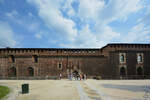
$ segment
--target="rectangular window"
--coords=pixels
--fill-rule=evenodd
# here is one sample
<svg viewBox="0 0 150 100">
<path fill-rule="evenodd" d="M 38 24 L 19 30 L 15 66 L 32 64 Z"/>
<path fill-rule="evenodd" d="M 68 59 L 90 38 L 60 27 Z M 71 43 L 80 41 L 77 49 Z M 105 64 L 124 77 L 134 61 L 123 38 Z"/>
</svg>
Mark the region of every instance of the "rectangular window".
<svg viewBox="0 0 150 100">
<path fill-rule="evenodd" d="M 138 53 L 137 56 L 137 62 L 139 63 L 143 63 L 143 53 Z"/>
<path fill-rule="evenodd" d="M 126 61 L 126 54 L 124 53 L 120 53 L 119 56 L 120 63 L 125 63 Z"/>
<path fill-rule="evenodd" d="M 13 63 L 15 62 L 15 57 L 12 55 L 10 55 L 9 60 L 12 64 Z"/>
<path fill-rule="evenodd" d="M 38 57 L 39 56 L 36 55 L 32 56 L 32 58 L 34 63 L 38 63 Z"/>
</svg>

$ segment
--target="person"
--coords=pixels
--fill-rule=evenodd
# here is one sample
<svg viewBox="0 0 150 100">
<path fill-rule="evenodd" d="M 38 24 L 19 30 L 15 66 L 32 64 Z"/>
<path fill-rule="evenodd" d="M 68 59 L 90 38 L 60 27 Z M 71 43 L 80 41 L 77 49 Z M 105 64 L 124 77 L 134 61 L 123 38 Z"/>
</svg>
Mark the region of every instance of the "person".
<svg viewBox="0 0 150 100">
<path fill-rule="evenodd" d="M 84 78 L 86 81 L 86 74 L 84 74 Z"/>
<path fill-rule="evenodd" d="M 60 73 L 59 78 L 61 81 L 62 75 L 62 74 Z"/>
<path fill-rule="evenodd" d="M 85 78 L 83 73 L 82 76 L 83 81 Z"/>
<path fill-rule="evenodd" d="M 80 74 L 80 80 L 82 80 L 82 74 Z"/>
</svg>

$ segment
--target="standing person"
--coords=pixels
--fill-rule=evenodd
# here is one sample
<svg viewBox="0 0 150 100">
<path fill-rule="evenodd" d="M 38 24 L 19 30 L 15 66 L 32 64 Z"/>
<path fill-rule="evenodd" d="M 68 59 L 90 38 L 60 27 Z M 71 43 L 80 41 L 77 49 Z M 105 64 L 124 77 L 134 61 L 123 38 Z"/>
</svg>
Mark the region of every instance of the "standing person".
<svg viewBox="0 0 150 100">
<path fill-rule="evenodd" d="M 84 74 L 84 78 L 86 81 L 86 74 Z"/>
<path fill-rule="evenodd" d="M 82 74 L 82 78 L 84 81 L 85 76 L 84 78 L 84 74 Z"/>
<path fill-rule="evenodd" d="M 62 74 L 60 73 L 59 78 L 61 81 L 62 75 Z"/>
<path fill-rule="evenodd" d="M 82 74 L 80 74 L 80 80 L 82 80 Z"/>
</svg>

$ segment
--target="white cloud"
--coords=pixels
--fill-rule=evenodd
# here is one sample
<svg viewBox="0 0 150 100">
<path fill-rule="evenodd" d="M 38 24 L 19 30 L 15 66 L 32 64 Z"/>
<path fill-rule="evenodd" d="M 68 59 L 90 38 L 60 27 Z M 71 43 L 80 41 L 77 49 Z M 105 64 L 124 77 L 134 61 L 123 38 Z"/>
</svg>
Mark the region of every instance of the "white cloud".
<svg viewBox="0 0 150 100">
<path fill-rule="evenodd" d="M 9 24 L 5 22 L 1 22 L 0 20 L 0 47 L 9 47 L 7 46 L 12 47 L 14 47 L 18 45 L 18 44 L 15 39 L 14 33 L 12 29 L 9 25 Z"/>
<path fill-rule="evenodd" d="M 101 20 L 103 20 L 107 23 L 108 23 L 115 20 L 122 19 L 120 20 L 125 21 L 127 19 L 128 15 L 132 14 L 130 13 L 135 13 L 141 9 L 142 8 L 142 4 L 141 4 L 140 0 L 109 0 L 109 3 L 103 7 L 103 9 L 99 15 Z"/>
<path fill-rule="evenodd" d="M 13 10 L 9 12 L 8 12 L 5 14 L 7 18 L 16 24 L 18 24 L 18 25 L 23 27 L 24 28 L 25 28 L 31 32 L 35 32 L 39 31 L 40 27 L 39 29 L 40 24 L 32 19 L 32 18 L 28 20 L 26 20 L 28 17 L 23 18 L 25 17 L 23 16 L 16 11 L 17 10 Z M 34 16 L 30 11 L 28 14 L 29 17 L 34 17 Z"/>
<path fill-rule="evenodd" d="M 74 40 L 74 38 L 77 34 L 77 30 L 75 28 L 76 23 L 74 23 L 74 21 L 70 19 L 64 18 L 59 10 L 60 4 L 61 2 L 58 0 L 54 1 L 50 0 L 28 0 L 29 4 L 30 3 L 36 4 L 35 5 L 38 9 L 38 13 L 41 18 L 46 24 L 50 29 L 52 29 L 58 34 L 62 35 L 62 37 L 69 37 L 66 39 L 70 40 Z"/>
<path fill-rule="evenodd" d="M 146 13 L 145 11 L 144 17 L 140 18 L 137 20 L 137 24 L 133 27 L 132 27 L 127 35 L 124 36 L 126 37 L 122 38 L 123 42 L 150 42 L 150 19 L 149 21 L 150 16 L 150 12 L 148 12 L 150 8 L 148 4 L 147 8 Z"/>
<path fill-rule="evenodd" d="M 128 43 L 133 42 L 150 42 L 149 38 L 150 40 L 150 27 L 145 26 L 143 23 L 140 23 L 138 24 L 132 28 L 128 34 L 124 37 L 122 38 L 123 42 L 130 42 Z"/>
<path fill-rule="evenodd" d="M 89 27 L 89 25 L 87 25 L 83 28 L 81 28 L 83 29 L 79 31 L 79 35 L 77 36 L 75 41 L 74 41 L 69 44 L 61 44 L 61 46 L 68 47 L 79 47 L 83 48 L 83 47 L 85 48 L 94 47 L 92 48 L 97 47 L 101 47 L 105 45 L 107 44 L 105 43 L 107 43 L 113 39 L 117 38 L 121 35 L 120 34 L 112 31 L 110 27 L 103 27 L 107 29 L 103 29 L 106 30 L 102 33 L 104 34 L 96 34 L 91 31 Z"/>
<path fill-rule="evenodd" d="M 98 15 L 101 11 L 104 6 L 104 1 L 100 0 L 80 0 L 79 3 L 80 1 L 79 6 L 79 13 L 78 11 L 79 16 L 82 20 L 87 19 L 91 19 L 89 18 L 96 19 L 97 19 Z"/>
<path fill-rule="evenodd" d="M 6 16 L 13 19 L 18 16 L 18 12 L 15 10 L 10 11 L 12 12 L 8 12 L 7 11 Z"/>
<path fill-rule="evenodd" d="M 63 7 L 62 8 L 63 11 L 67 13 L 66 14 L 70 17 L 75 16 L 76 13 L 73 7 L 72 8 L 72 3 L 76 1 L 77 0 L 65 0 L 65 3 Z"/>
<path fill-rule="evenodd" d="M 37 31 L 39 28 L 39 24 L 35 22 L 34 23 L 30 23 L 28 26 L 30 27 L 27 28 L 31 31 Z"/>
<path fill-rule="evenodd" d="M 42 37 L 42 35 L 40 34 L 35 34 L 35 37 L 39 39 L 43 38 Z"/>
<path fill-rule="evenodd" d="M 107 43 L 115 41 L 116 39 L 121 40 L 124 35 L 115 31 L 109 24 L 114 21 L 119 20 L 121 21 L 119 22 L 123 22 L 127 21 L 129 15 L 137 12 L 143 8 L 143 5 L 142 5 L 140 0 L 110 0 L 106 5 L 105 0 L 80 0 L 75 2 L 79 3 L 79 7 L 77 8 L 73 8 L 71 4 L 76 1 L 75 0 L 61 0 L 63 1 L 55 0 L 56 1 L 50 0 L 28 0 L 28 2 L 36 6 L 38 10 L 38 13 L 40 17 L 45 23 L 48 27 L 48 28 L 52 30 L 58 35 L 64 39 L 62 40 L 69 41 L 66 43 L 61 43 L 60 46 L 77 47 L 100 47 Z M 77 19 L 81 20 L 80 29 L 76 28 L 76 27 L 79 23 L 74 20 L 73 18 L 77 18 Z M 67 17 L 62 14 L 61 10 L 65 11 L 68 16 Z M 128 34 L 135 33 L 132 28 Z M 76 9 L 78 12 L 74 11 Z M 64 5 L 61 4 L 65 3 L 64 4 Z M 142 31 L 143 30 L 139 31 L 142 32 Z"/>
</svg>

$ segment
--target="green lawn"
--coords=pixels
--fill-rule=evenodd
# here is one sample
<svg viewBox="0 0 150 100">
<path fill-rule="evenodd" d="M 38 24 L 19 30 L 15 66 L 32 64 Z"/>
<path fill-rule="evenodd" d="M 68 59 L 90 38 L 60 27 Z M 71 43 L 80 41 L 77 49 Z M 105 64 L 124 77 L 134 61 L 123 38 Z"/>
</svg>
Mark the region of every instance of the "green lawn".
<svg viewBox="0 0 150 100">
<path fill-rule="evenodd" d="M 7 95 L 10 91 L 10 89 L 8 87 L 4 86 L 0 86 L 0 100 Z"/>
</svg>

